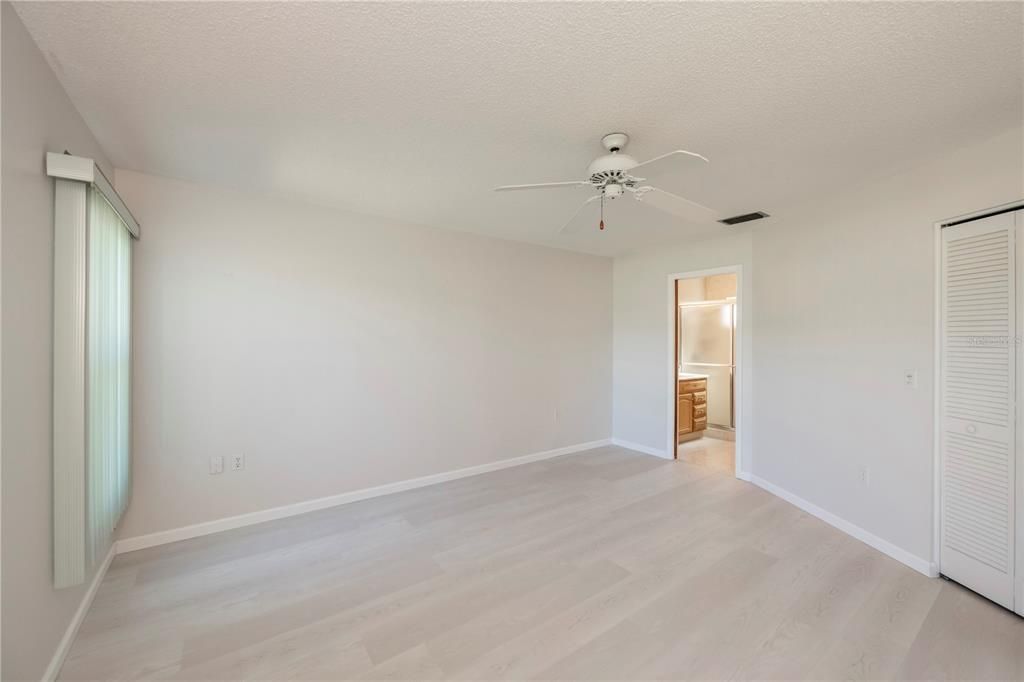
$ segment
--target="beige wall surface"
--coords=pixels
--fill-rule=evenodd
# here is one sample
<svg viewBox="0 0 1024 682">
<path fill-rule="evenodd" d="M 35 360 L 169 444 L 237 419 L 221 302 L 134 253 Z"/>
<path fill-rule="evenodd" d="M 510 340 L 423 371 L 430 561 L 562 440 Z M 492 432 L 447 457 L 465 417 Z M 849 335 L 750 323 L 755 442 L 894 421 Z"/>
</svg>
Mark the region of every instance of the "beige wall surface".
<svg viewBox="0 0 1024 682">
<path fill-rule="evenodd" d="M 728 298 L 736 296 L 737 288 L 737 278 L 735 274 L 719 274 L 717 275 L 711 275 L 705 278 L 705 292 L 706 300 L 724 300 Z"/>
<path fill-rule="evenodd" d="M 84 594 L 85 586 L 56 590 L 52 588 L 51 408 L 52 386 L 53 181 L 45 173 L 45 152 L 65 152 L 93 158 L 111 172 L 103 153 L 9 3 L 2 3 L 2 216 L 2 443 L 2 679 L 40 679 Z"/>
<path fill-rule="evenodd" d="M 1024 198 L 1021 128 L 1016 128 L 961 149 L 940 151 L 926 163 L 876 178 L 782 215 L 753 232 L 757 282 L 754 292 L 754 329 L 757 339 L 754 358 L 754 440 L 756 474 L 926 561 L 932 553 L 935 256 L 934 222 Z M 904 369 L 917 371 L 917 388 L 904 387 Z M 869 467 L 869 486 L 859 483 L 860 466 Z"/>
<path fill-rule="evenodd" d="M 743 448 L 751 473 L 859 527 L 926 563 L 932 556 L 934 393 L 934 224 L 945 219 L 1024 198 L 1021 128 L 996 133 L 960 149 L 938 150 L 931 159 L 848 188 L 707 241 L 615 260 L 614 437 L 664 451 L 666 412 L 666 274 L 744 264 L 742 326 L 743 409 L 749 418 Z M 903 386 L 906 369 L 917 371 L 917 388 Z M 869 486 L 860 484 L 860 467 L 869 467 Z"/>
<path fill-rule="evenodd" d="M 611 259 L 443 230 L 404 225 L 281 200 L 119 171 L 115 183 L 144 228 L 134 261 L 134 494 L 120 537 L 130 537 L 609 437 L 611 428 Z M 245 470 L 208 474 L 210 456 L 245 454 Z"/>
<path fill-rule="evenodd" d="M 615 438 L 665 453 L 669 447 L 669 381 L 673 374 L 674 353 L 670 345 L 674 331 L 673 304 L 669 279 L 670 275 L 736 265 L 743 267 L 740 313 L 740 363 L 747 368 L 751 367 L 752 328 L 751 307 L 742 305 L 743 300 L 749 301 L 756 278 L 752 257 L 751 227 L 723 228 L 721 237 L 643 252 L 616 259 L 614 266 L 614 307 L 613 432 Z M 742 372 L 741 399 L 750 415 L 751 372 Z M 749 439 L 742 444 L 746 461 L 750 458 Z"/>
</svg>

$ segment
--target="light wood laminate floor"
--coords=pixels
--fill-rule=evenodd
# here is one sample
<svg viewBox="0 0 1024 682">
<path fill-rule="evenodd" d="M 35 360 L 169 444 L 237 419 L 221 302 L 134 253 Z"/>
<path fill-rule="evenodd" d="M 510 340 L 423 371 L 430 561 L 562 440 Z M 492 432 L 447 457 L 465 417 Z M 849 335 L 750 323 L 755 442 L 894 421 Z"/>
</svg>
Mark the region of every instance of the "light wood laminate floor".
<svg viewBox="0 0 1024 682">
<path fill-rule="evenodd" d="M 62 678 L 293 679 L 682 679 L 1024 678 L 1024 621 L 952 583 L 927 578 L 731 474 L 731 442 L 704 439 L 676 463 L 609 447 L 116 557 L 65 663 Z"/>
</svg>

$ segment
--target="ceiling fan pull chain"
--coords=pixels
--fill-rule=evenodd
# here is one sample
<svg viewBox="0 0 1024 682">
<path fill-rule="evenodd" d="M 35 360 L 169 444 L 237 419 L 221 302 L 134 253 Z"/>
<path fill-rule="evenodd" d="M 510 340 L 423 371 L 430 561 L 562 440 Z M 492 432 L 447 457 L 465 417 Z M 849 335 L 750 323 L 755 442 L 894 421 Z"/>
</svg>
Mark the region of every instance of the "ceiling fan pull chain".
<svg viewBox="0 0 1024 682">
<path fill-rule="evenodd" d="M 601 216 L 599 226 L 599 228 L 602 232 L 605 228 L 603 217 L 604 207 L 604 196 L 602 193 L 601 200 Z"/>
</svg>

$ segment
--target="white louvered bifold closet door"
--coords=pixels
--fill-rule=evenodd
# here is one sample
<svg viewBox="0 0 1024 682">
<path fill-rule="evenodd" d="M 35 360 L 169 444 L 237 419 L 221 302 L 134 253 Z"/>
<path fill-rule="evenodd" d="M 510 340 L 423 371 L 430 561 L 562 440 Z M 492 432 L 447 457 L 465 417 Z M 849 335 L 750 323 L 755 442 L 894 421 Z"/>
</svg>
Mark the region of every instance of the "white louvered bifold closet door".
<svg viewBox="0 0 1024 682">
<path fill-rule="evenodd" d="M 942 229 L 942 321 L 940 454 L 941 458 L 941 532 L 940 569 L 943 574 L 1008 608 L 1014 609 L 1015 379 L 1017 330 L 1015 302 L 1016 268 L 1015 214 L 1006 213 Z"/>
</svg>

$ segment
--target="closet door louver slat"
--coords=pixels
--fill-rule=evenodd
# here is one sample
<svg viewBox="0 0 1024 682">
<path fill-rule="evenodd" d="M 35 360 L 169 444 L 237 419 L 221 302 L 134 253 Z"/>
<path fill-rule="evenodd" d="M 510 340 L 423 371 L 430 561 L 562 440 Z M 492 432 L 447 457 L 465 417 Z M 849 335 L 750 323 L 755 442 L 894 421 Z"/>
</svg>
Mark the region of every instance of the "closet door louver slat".
<svg viewBox="0 0 1024 682">
<path fill-rule="evenodd" d="M 1016 243 L 1013 215 L 1005 214 L 942 229 L 942 321 L 940 454 L 941 458 L 941 570 L 947 576 L 1012 610 L 1014 604 L 1015 369 L 1017 348 L 1016 287 Z"/>
</svg>

